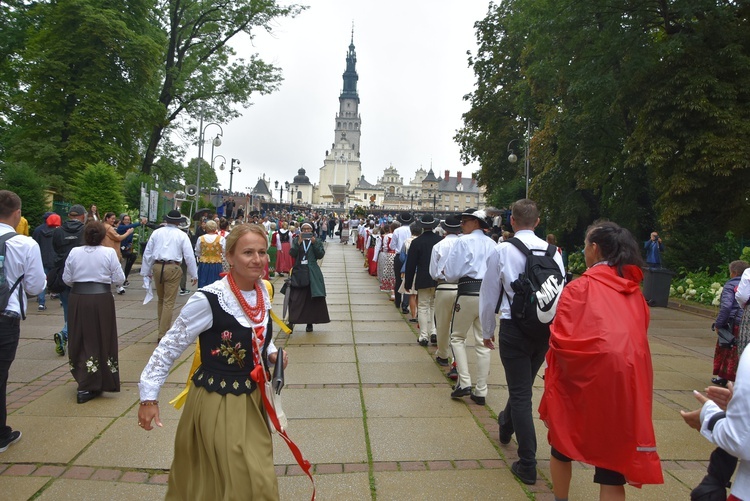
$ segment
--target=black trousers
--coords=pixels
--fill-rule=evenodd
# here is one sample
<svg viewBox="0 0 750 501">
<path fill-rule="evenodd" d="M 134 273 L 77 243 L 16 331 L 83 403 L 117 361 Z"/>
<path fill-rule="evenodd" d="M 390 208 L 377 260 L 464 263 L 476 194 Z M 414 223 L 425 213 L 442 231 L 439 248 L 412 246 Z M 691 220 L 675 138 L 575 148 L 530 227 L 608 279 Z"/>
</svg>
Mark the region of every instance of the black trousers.
<svg viewBox="0 0 750 501">
<path fill-rule="evenodd" d="M 395 304 L 396 308 L 400 310 L 402 307 L 402 295 L 398 291 L 402 283 L 401 274 L 401 269 L 404 263 L 401 261 L 399 252 L 394 255 L 394 264 L 395 286 Z"/>
<path fill-rule="evenodd" d="M 7 424 L 6 394 L 9 370 L 10 367 L 15 358 L 20 336 L 20 318 L 14 319 L 0 316 L 0 439 L 5 439 L 11 434 L 12 430 Z"/>
</svg>

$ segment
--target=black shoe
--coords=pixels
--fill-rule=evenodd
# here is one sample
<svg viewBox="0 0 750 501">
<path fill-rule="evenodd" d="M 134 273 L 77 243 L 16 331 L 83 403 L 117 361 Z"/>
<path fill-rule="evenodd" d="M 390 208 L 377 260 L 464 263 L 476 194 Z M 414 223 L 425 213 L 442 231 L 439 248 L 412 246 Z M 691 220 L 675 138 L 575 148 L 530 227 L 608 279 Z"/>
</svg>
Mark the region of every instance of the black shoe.
<svg viewBox="0 0 750 501">
<path fill-rule="evenodd" d="M 506 445 L 510 443 L 513 433 L 512 429 L 509 431 L 503 422 L 503 410 L 498 416 L 499 432 L 499 440 L 501 444 Z"/>
<path fill-rule="evenodd" d="M 728 380 L 723 378 L 715 377 L 711 379 L 712 383 L 719 386 L 726 387 L 728 383 Z"/>
<path fill-rule="evenodd" d="M 518 461 L 512 463 L 511 468 L 512 473 L 525 484 L 532 485 L 536 483 L 537 473 L 535 468 L 530 468 L 522 467 Z"/>
<path fill-rule="evenodd" d="M 82 404 L 87 402 L 99 396 L 102 393 L 99 391 L 80 391 L 80 389 L 77 393 L 77 403 Z"/>
<path fill-rule="evenodd" d="M 451 398 L 456 399 L 466 396 L 468 396 L 472 394 L 471 387 L 467 387 L 463 388 L 456 386 L 451 394 Z"/>
<path fill-rule="evenodd" d="M 420 339 L 418 342 L 420 346 L 426 347 L 428 344 L 428 340 L 426 339 Z"/>
<path fill-rule="evenodd" d="M 306 328 L 306 332 L 312 332 L 313 330 L 313 325 L 311 324 L 307 324 Z"/>
<path fill-rule="evenodd" d="M 433 345 L 437 345 L 437 338 L 436 334 L 432 334 L 430 337 L 430 343 Z"/>
<path fill-rule="evenodd" d="M 126 288 L 130 286 L 129 281 L 126 280 L 122 285 L 122 286 Z"/>
<path fill-rule="evenodd" d="M 410 321 L 408 322 L 413 323 L 418 323 L 418 319 L 414 318 L 412 318 L 408 320 Z"/>
<path fill-rule="evenodd" d="M 473 401 L 477 404 L 483 406 L 485 405 L 486 398 L 482 396 L 478 396 L 471 392 L 470 399 Z"/>
<path fill-rule="evenodd" d="M 403 314 L 407 314 L 409 313 L 409 309 L 405 307 L 403 307 L 402 306 L 401 311 Z"/>
<path fill-rule="evenodd" d="M 441 366 L 448 366 L 450 363 L 449 359 L 447 358 L 436 357 L 436 362 Z"/>
<path fill-rule="evenodd" d="M 6 451 L 10 445 L 14 444 L 20 440 L 22 435 L 21 431 L 16 430 L 12 431 L 6 439 L 0 440 L 0 453 Z"/>
</svg>

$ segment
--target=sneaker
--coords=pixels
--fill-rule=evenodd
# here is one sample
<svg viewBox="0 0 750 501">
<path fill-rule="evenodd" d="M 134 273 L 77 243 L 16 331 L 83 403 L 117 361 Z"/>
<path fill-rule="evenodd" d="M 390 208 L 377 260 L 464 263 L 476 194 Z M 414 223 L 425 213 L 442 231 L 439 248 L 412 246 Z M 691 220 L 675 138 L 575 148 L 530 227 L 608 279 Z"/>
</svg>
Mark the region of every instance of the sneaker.
<svg viewBox="0 0 750 501">
<path fill-rule="evenodd" d="M 432 334 L 430 337 L 430 343 L 433 345 L 437 345 L 437 338 L 436 334 Z"/>
<path fill-rule="evenodd" d="M 450 363 L 448 358 L 442 358 L 438 356 L 437 358 L 436 356 L 436 362 L 441 366 L 448 366 Z"/>
<path fill-rule="evenodd" d="M 53 335 L 53 338 L 56 345 L 55 351 L 58 355 L 63 356 L 65 355 L 65 345 L 62 333 L 58 332 Z"/>
<path fill-rule="evenodd" d="M 41 304 L 38 306 L 38 310 L 40 311 L 43 311 L 47 309 L 46 305 Z"/>
<path fill-rule="evenodd" d="M 9 446 L 17 442 L 21 439 L 22 433 L 16 430 L 11 432 L 9 436 L 5 439 L 0 441 L 0 453 L 5 452 Z"/>
<path fill-rule="evenodd" d="M 130 286 L 129 281 L 126 280 L 122 285 L 122 287 L 126 288 Z"/>
<path fill-rule="evenodd" d="M 179 293 L 180 297 L 181 296 L 185 295 L 190 294 L 190 290 L 186 289 L 181 289 Z"/>
<path fill-rule="evenodd" d="M 451 380 L 455 380 L 454 381 L 458 379 L 458 374 L 457 369 L 454 365 L 447 374 L 447 375 Z"/>
<path fill-rule="evenodd" d="M 413 323 L 418 323 L 418 319 L 414 318 L 408 320 L 410 321 L 408 322 Z"/>
<path fill-rule="evenodd" d="M 536 483 L 537 475 L 536 468 L 530 468 L 521 466 L 519 460 L 511 464 L 511 470 L 514 475 L 525 484 L 532 485 Z"/>
<path fill-rule="evenodd" d="M 121 286 L 117 288 L 117 293 L 118 295 L 122 295 L 126 292 L 124 287 Z"/>
<path fill-rule="evenodd" d="M 419 339 L 418 343 L 419 343 L 420 346 L 426 347 L 428 344 L 428 340 L 426 339 Z"/>
</svg>

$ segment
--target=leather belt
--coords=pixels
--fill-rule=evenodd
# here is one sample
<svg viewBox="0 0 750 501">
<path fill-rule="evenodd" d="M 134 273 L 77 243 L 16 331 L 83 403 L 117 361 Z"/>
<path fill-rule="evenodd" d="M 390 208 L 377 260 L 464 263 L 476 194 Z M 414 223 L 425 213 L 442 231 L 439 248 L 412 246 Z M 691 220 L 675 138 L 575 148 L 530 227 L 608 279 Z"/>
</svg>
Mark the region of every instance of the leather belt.
<svg viewBox="0 0 750 501">
<path fill-rule="evenodd" d="M 482 280 L 468 277 L 463 277 L 459 279 L 458 288 L 458 295 L 463 295 L 478 296 L 480 291 Z"/>
<path fill-rule="evenodd" d="M 177 265 L 181 265 L 181 262 L 168 260 L 155 260 L 154 262 L 158 264 L 162 264 L 165 265 L 170 264 Z"/>
<path fill-rule="evenodd" d="M 444 282 L 439 282 L 436 288 L 437 291 L 457 291 L 458 287 L 458 285 L 454 283 Z"/>
<path fill-rule="evenodd" d="M 75 282 L 72 287 L 71 293 L 82 295 L 90 295 L 106 293 L 111 293 L 111 285 L 109 284 L 94 282 Z"/>
</svg>

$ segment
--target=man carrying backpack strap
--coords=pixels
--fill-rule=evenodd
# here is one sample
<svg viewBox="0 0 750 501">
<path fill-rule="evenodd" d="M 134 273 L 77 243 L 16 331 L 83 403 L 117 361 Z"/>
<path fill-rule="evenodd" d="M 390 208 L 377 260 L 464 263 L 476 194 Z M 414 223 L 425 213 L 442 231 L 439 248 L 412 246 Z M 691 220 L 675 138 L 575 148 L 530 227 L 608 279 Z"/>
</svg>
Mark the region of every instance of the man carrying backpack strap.
<svg viewBox="0 0 750 501">
<path fill-rule="evenodd" d="M 533 420 L 532 397 L 532 386 L 537 373 L 544 360 L 548 348 L 549 331 L 533 334 L 522 331 L 518 321 L 512 319 L 511 306 L 515 294 L 513 284 L 526 270 L 527 256 L 512 243 L 502 242 L 496 246 L 487 261 L 487 270 L 480 292 L 480 316 L 485 347 L 494 350 L 495 311 L 499 301 L 501 317 L 498 342 L 500 356 L 505 372 L 509 395 L 505 409 L 498 415 L 500 443 L 508 444 L 514 432 L 518 442 L 518 461 L 512 464 L 511 471 L 525 484 L 535 484 L 537 476 L 536 465 L 536 450 L 537 446 Z M 528 249 L 538 255 L 548 255 L 549 244 L 534 234 L 534 230 L 539 223 L 539 211 L 535 202 L 527 198 L 513 203 L 510 221 L 517 239 Z M 559 267 L 559 278 L 550 280 L 554 285 L 539 292 L 546 300 L 541 302 L 540 307 L 546 307 L 548 300 L 556 302 L 565 272 L 561 255 L 554 249 L 551 257 Z M 550 309 L 539 317 L 551 321 Z"/>
<path fill-rule="evenodd" d="M 25 294 L 37 295 L 45 289 L 46 281 L 39 246 L 31 237 L 17 235 L 6 240 L 3 267 L 4 277 L 10 289 L 18 282 L 16 288 L 8 298 L 8 303 L 0 312 L 0 454 L 12 444 L 21 439 L 21 432 L 7 426 L 6 393 L 9 369 L 15 357 L 20 335 L 20 320 L 24 318 L 28 301 Z M 21 218 L 21 200 L 16 193 L 0 189 L 0 237 L 9 233 L 13 233 Z"/>
</svg>

